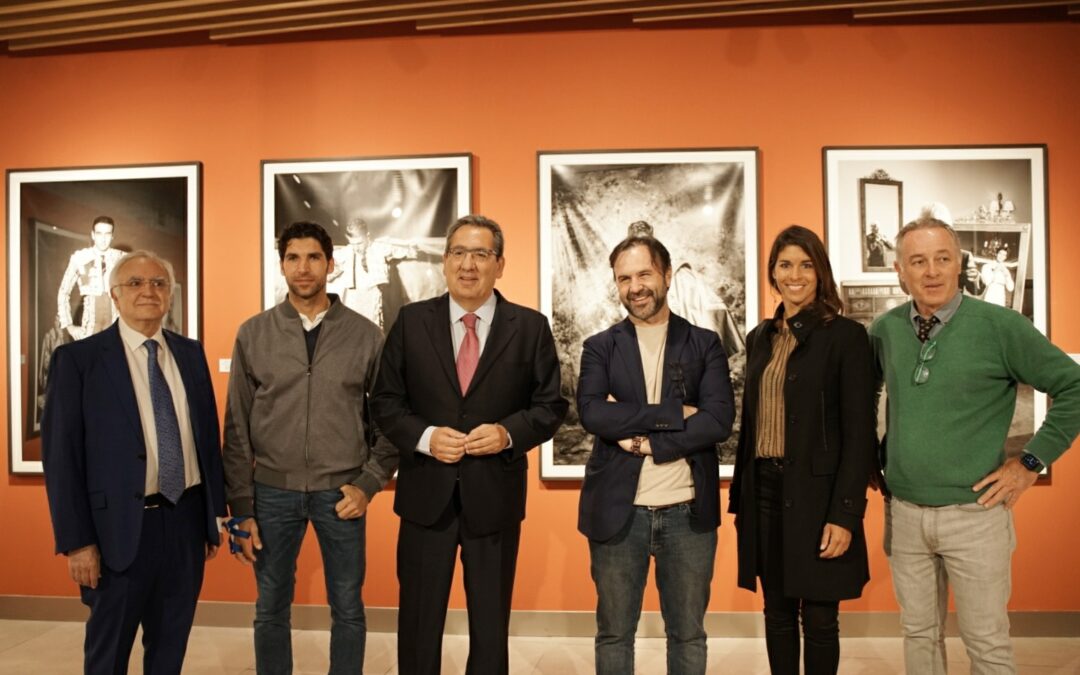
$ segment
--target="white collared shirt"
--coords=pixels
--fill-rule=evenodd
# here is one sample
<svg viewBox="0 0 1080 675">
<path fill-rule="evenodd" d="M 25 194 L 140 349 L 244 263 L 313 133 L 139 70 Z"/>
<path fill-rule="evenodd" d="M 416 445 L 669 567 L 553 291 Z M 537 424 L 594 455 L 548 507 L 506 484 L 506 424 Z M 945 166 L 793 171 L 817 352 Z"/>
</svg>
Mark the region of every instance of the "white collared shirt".
<svg viewBox="0 0 1080 675">
<path fill-rule="evenodd" d="M 148 351 L 144 343 L 148 338 L 140 332 L 129 327 L 122 318 L 118 322 L 137 403 L 147 454 L 146 463 L 145 495 L 159 493 L 158 470 L 158 451 L 156 426 L 149 382 Z M 185 489 L 201 482 L 185 388 L 177 365 L 160 327 L 152 338 L 158 343 L 158 362 L 170 390 L 179 427 L 184 461 Z"/>
<path fill-rule="evenodd" d="M 482 355 L 491 327 L 495 312 L 497 300 L 494 291 L 483 304 L 473 312 L 478 317 L 475 327 L 479 344 L 479 354 Z M 466 328 L 461 319 L 468 311 L 461 307 L 451 296 L 449 300 L 451 329 L 455 362 L 466 334 Z M 431 455 L 430 444 L 430 438 L 436 427 L 430 425 L 424 431 L 417 444 L 416 451 L 426 454 Z M 512 446 L 512 440 L 508 446 Z"/>
</svg>

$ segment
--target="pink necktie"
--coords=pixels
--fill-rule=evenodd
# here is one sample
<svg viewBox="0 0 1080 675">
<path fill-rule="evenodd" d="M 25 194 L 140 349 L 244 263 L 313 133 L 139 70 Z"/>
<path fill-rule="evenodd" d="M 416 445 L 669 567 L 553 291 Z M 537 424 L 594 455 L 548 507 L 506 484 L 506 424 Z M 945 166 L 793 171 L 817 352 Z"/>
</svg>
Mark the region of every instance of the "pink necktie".
<svg viewBox="0 0 1080 675">
<path fill-rule="evenodd" d="M 462 394 L 466 393 L 476 370 L 479 358 L 479 343 L 477 334 L 475 329 L 477 317 L 474 313 L 466 313 L 461 319 L 466 329 L 466 333 L 457 357 L 456 367 Z"/>
</svg>

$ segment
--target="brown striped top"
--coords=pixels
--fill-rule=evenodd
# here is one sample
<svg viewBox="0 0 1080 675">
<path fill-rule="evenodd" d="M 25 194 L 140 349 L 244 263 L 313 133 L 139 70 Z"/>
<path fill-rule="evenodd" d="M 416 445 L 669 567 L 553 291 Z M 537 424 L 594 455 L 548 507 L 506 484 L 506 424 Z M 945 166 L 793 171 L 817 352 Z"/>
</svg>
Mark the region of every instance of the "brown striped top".
<svg viewBox="0 0 1080 675">
<path fill-rule="evenodd" d="M 785 327 L 772 337 L 772 356 L 762 373 L 759 392 L 756 432 L 756 457 L 784 457 L 784 433 L 785 425 L 784 386 L 787 362 L 797 343 L 793 334 Z"/>
</svg>

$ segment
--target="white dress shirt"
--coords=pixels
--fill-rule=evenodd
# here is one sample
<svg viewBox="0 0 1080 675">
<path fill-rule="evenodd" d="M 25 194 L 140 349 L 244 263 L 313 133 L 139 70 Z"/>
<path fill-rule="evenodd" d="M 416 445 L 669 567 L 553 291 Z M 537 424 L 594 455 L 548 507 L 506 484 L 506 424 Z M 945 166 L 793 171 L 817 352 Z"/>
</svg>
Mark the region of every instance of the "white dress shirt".
<svg viewBox="0 0 1080 675">
<path fill-rule="evenodd" d="M 483 304 L 473 312 L 477 317 L 475 327 L 479 344 L 479 355 L 482 355 L 490 331 L 496 308 L 496 297 L 493 292 Z M 461 307 L 451 296 L 449 302 L 450 321 L 455 361 L 466 334 L 466 328 L 461 319 L 468 311 Z M 430 425 L 424 431 L 417 444 L 416 451 L 431 455 L 430 444 L 430 438 L 436 427 Z"/>
<path fill-rule="evenodd" d="M 144 343 L 148 338 L 140 332 L 130 327 L 121 318 L 118 322 L 133 385 L 147 453 L 146 462 L 145 496 L 159 493 L 158 470 L 158 451 L 156 426 L 149 382 L 148 351 Z M 198 484 L 200 477 L 185 388 L 176 362 L 159 327 L 153 338 L 158 344 L 158 362 L 170 390 L 179 427 L 184 460 L 185 488 Z"/>
</svg>

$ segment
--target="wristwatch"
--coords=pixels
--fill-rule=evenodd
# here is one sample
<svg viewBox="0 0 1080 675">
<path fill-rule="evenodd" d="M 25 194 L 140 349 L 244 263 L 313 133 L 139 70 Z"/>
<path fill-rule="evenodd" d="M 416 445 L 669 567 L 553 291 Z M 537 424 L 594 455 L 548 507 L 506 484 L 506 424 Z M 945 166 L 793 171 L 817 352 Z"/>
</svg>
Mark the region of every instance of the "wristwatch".
<svg viewBox="0 0 1080 675">
<path fill-rule="evenodd" d="M 645 436 L 633 436 L 632 442 L 631 453 L 638 457 L 643 457 L 645 456 L 641 449 L 642 444 L 645 439 Z"/>
<path fill-rule="evenodd" d="M 1038 473 L 1042 471 L 1046 466 L 1035 456 L 1029 453 L 1025 452 L 1019 458 L 1021 464 L 1027 469 L 1033 472 Z"/>
</svg>

